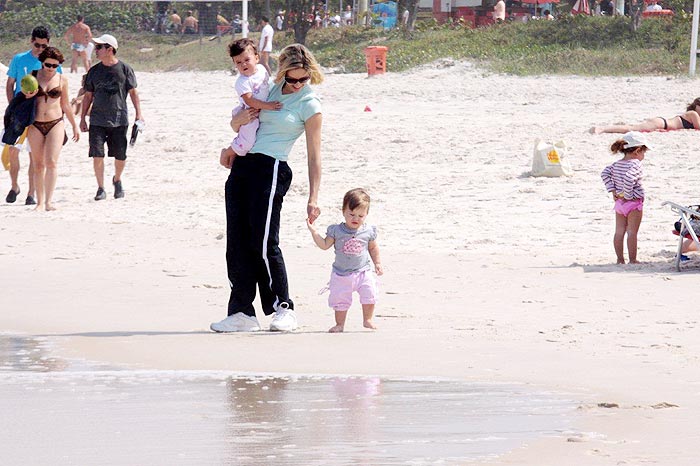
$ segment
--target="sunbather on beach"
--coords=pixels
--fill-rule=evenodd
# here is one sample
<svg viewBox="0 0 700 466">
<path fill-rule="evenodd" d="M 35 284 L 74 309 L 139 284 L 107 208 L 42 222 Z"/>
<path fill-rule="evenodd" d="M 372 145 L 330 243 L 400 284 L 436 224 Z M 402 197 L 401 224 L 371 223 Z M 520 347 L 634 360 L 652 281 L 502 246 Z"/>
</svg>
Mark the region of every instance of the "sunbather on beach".
<svg viewBox="0 0 700 466">
<path fill-rule="evenodd" d="M 664 130 L 695 129 L 700 129 L 700 116 L 698 112 L 700 109 L 700 96 L 688 105 L 685 113 L 670 118 L 656 117 L 647 119 L 640 123 L 629 125 L 623 124 L 604 126 L 594 126 L 589 131 L 594 134 L 609 133 L 625 133 L 631 131 L 650 132 Z"/>
</svg>

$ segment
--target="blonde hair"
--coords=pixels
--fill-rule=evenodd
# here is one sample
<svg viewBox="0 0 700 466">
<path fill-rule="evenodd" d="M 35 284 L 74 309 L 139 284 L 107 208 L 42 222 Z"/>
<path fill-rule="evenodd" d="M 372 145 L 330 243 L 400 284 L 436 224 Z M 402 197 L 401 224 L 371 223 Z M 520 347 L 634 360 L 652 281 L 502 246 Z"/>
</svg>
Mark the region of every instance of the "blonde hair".
<svg viewBox="0 0 700 466">
<path fill-rule="evenodd" d="M 309 72 L 311 84 L 319 84 L 323 82 L 324 78 L 320 66 L 311 52 L 303 44 L 291 44 L 283 49 L 280 53 L 278 59 L 278 70 L 275 79 L 276 84 L 282 83 L 288 71 L 302 68 Z"/>
</svg>

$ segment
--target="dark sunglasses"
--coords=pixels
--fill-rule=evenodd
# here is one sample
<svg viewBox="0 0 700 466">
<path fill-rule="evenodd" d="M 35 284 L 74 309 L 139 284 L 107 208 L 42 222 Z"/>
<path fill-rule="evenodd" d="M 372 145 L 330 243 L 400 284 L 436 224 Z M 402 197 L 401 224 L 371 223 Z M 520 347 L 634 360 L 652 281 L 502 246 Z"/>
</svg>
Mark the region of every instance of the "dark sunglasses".
<svg viewBox="0 0 700 466">
<path fill-rule="evenodd" d="M 40 49 L 38 48 L 45 49 L 48 47 L 48 44 L 42 44 L 35 42 L 33 44 L 35 48 Z"/>
<path fill-rule="evenodd" d="M 95 49 L 98 50 L 103 49 L 101 48 L 109 49 L 111 46 L 107 44 L 96 44 Z"/>
<path fill-rule="evenodd" d="M 291 85 L 297 84 L 301 83 L 301 84 L 305 83 L 311 79 L 311 77 L 310 76 L 306 76 L 298 79 L 292 78 L 285 76 L 284 81 L 285 79 L 285 82 Z"/>
<path fill-rule="evenodd" d="M 59 67 L 61 65 L 57 63 L 55 64 L 43 62 L 43 66 L 49 68 L 54 68 L 54 69 Z"/>
</svg>

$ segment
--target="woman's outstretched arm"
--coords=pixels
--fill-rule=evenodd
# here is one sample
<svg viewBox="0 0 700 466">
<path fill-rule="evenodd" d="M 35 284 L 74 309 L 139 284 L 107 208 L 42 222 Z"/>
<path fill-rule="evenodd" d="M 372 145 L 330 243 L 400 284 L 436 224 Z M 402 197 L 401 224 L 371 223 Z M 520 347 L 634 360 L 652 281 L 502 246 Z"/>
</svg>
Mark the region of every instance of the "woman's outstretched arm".
<svg viewBox="0 0 700 466">
<path fill-rule="evenodd" d="M 305 130 L 307 145 L 307 150 L 309 185 L 309 196 L 307 206 L 307 214 L 309 222 L 312 223 L 317 219 L 320 214 L 320 209 L 318 206 L 318 196 L 320 187 L 322 166 L 321 159 L 321 139 L 322 117 L 322 113 L 317 113 L 305 121 Z"/>
</svg>

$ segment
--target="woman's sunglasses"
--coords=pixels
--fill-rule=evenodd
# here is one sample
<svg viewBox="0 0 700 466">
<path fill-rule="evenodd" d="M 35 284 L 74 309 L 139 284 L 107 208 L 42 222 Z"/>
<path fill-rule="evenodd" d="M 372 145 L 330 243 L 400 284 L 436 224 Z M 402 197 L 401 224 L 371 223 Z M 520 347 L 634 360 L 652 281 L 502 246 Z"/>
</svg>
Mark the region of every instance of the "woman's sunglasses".
<svg viewBox="0 0 700 466">
<path fill-rule="evenodd" d="M 310 76 L 306 76 L 298 79 L 292 78 L 285 76 L 284 81 L 285 79 L 285 82 L 291 85 L 297 84 L 301 84 L 305 83 L 310 80 Z"/>
<path fill-rule="evenodd" d="M 96 50 L 99 50 L 103 48 L 108 49 L 110 48 L 110 45 L 106 44 L 97 44 L 95 47 Z"/>
<path fill-rule="evenodd" d="M 44 62 L 43 65 L 45 67 L 50 68 L 54 68 L 54 69 L 59 67 L 61 65 L 57 63 L 53 64 L 54 63 L 48 63 Z"/>
</svg>

